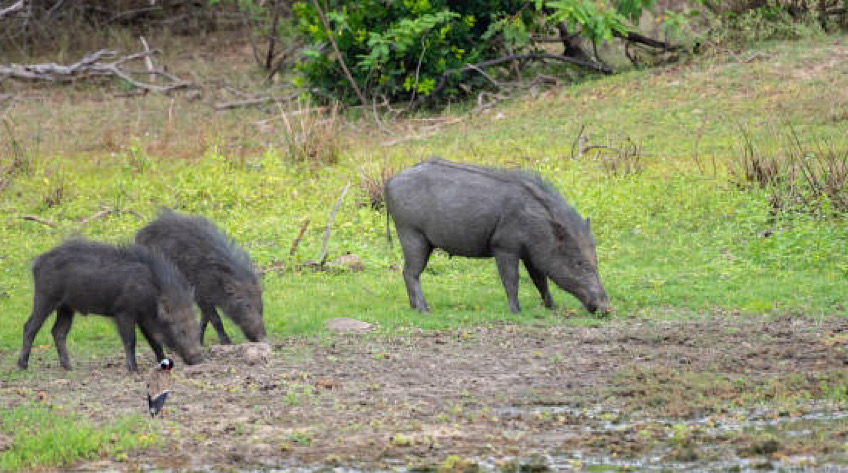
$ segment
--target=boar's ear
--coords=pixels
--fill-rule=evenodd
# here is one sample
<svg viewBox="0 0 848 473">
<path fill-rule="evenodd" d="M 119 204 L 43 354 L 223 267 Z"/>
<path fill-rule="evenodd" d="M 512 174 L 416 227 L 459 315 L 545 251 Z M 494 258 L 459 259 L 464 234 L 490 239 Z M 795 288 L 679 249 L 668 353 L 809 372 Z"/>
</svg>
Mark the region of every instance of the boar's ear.
<svg viewBox="0 0 848 473">
<path fill-rule="evenodd" d="M 589 217 L 587 217 L 586 222 L 586 226 L 587 230 L 591 230 L 590 224 L 590 220 Z"/>
<path fill-rule="evenodd" d="M 558 241 L 564 241 L 567 237 L 567 232 L 565 228 L 562 224 L 558 222 L 553 220 L 549 220 L 553 231 L 554 235 Z"/>
<path fill-rule="evenodd" d="M 235 282 L 231 280 L 225 280 L 223 284 L 223 289 L 226 295 L 231 297 L 235 295 L 238 291 L 237 287 Z"/>
<path fill-rule="evenodd" d="M 157 299 L 157 315 L 159 319 L 165 319 L 167 314 L 170 313 L 170 302 L 168 298 L 160 295 Z"/>
</svg>

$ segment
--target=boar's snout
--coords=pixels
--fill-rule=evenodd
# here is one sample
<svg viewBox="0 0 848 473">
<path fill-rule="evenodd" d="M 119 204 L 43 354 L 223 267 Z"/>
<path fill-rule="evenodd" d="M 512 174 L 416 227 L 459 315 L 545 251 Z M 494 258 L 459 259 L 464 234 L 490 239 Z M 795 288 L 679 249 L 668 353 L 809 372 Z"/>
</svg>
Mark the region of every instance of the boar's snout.
<svg viewBox="0 0 848 473">
<path fill-rule="evenodd" d="M 191 365 L 201 364 L 204 360 L 203 354 L 199 351 L 194 351 L 186 354 L 182 357 L 186 364 Z"/>
<path fill-rule="evenodd" d="M 610 311 L 610 305 L 608 297 L 602 288 L 599 293 L 592 294 L 590 298 L 584 304 L 587 310 L 592 313 L 601 312 L 599 313 L 605 314 Z"/>
</svg>

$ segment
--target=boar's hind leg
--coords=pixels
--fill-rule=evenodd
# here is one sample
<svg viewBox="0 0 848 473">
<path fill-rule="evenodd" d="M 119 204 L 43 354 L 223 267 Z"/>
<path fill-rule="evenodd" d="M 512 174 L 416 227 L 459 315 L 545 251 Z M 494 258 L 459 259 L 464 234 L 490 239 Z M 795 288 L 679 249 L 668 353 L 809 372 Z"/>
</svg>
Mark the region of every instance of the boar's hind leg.
<svg viewBox="0 0 848 473">
<path fill-rule="evenodd" d="M 23 331 L 23 342 L 20 356 L 17 363 L 20 369 L 27 369 L 32 345 L 36 335 L 49 315 L 55 307 L 55 302 L 47 300 L 38 294 L 38 288 L 36 288 L 36 293 L 33 304 L 33 309 L 29 318 L 25 324 Z"/>
<path fill-rule="evenodd" d="M 500 277 L 506 292 L 511 312 L 518 313 L 520 310 L 518 299 L 518 257 L 510 253 L 500 252 L 495 254 L 496 262 Z"/>
<path fill-rule="evenodd" d="M 206 327 L 208 323 L 211 323 L 217 334 L 220 344 L 225 345 L 229 345 L 232 343 L 224 328 L 218 313 L 213 304 L 205 303 L 198 303 L 201 310 L 200 343 L 202 346 Z"/>
<path fill-rule="evenodd" d="M 116 314 L 116 321 L 118 330 L 123 343 L 125 352 L 127 369 L 132 372 L 136 372 L 138 370 L 135 358 L 135 346 L 136 342 L 135 331 L 135 319 L 125 314 Z"/>
<path fill-rule="evenodd" d="M 52 329 L 52 334 L 59 358 L 60 364 L 64 369 L 69 370 L 71 369 L 66 343 L 67 336 L 71 328 L 74 315 L 73 309 L 66 305 L 62 305 L 57 310 L 57 314 L 55 322 Z"/>
<path fill-rule="evenodd" d="M 551 309 L 557 308 L 553 300 L 549 290 L 547 278 L 544 273 L 540 271 L 529 261 L 525 259 L 524 264 L 543 301 L 546 308 Z"/>
<path fill-rule="evenodd" d="M 423 234 L 416 232 L 404 232 L 398 231 L 398 237 L 401 242 L 404 258 L 404 262 L 403 275 L 411 307 L 414 309 L 425 312 L 429 310 L 420 285 L 420 275 L 425 268 L 433 248 L 430 243 Z"/>
</svg>

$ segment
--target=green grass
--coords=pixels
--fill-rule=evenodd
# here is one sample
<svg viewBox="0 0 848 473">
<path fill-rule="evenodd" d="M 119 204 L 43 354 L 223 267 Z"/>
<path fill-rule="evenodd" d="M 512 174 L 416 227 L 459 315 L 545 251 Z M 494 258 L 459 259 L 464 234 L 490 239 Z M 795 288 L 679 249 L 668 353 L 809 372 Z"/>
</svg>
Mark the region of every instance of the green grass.
<svg viewBox="0 0 848 473">
<path fill-rule="evenodd" d="M 53 406 L 31 404 L 3 410 L 0 414 L 0 435 L 6 436 L 9 442 L 8 448 L 0 452 L 0 472 L 28 471 L 49 466 L 71 465 L 82 459 L 109 456 L 119 459 L 126 457 L 127 450 L 143 448 L 153 444 L 158 436 L 150 429 L 150 425 L 139 416 L 121 418 L 104 427 L 97 427 L 76 415 Z"/>
<path fill-rule="evenodd" d="M 493 261 L 434 256 L 421 280 L 432 313 L 411 312 L 398 267 L 403 264 L 399 245 L 385 242 L 385 214 L 367 207 L 367 194 L 358 187 L 360 170 L 400 169 L 434 154 L 457 160 L 526 167 L 553 181 L 580 213 L 591 217 L 603 281 L 618 317 L 633 315 L 659 317 L 718 312 L 817 314 L 844 313 L 848 304 L 848 225 L 843 217 L 816 218 L 792 214 L 771 216 L 765 191 L 740 189 L 729 180 L 727 170 L 741 150 L 740 126 L 756 141 L 774 146 L 787 122 L 807 141 L 830 140 L 844 149 L 848 82 L 846 63 L 830 61 L 834 38 L 825 43 L 779 43 L 748 52 L 768 59 L 747 62 L 713 58 L 657 70 L 632 72 L 543 93 L 538 99 L 523 98 L 482 115 L 456 114 L 462 120 L 427 137 L 384 147 L 383 142 L 417 132 L 413 121 L 392 125 L 397 136 L 385 136 L 363 120 L 344 130 L 339 164 L 324 167 L 290 163 L 280 136 L 267 137 L 248 124 L 262 115 L 252 110 L 210 116 L 208 109 L 180 101 L 174 123 L 162 124 L 171 100 L 159 97 L 127 100 L 104 112 L 102 104 L 67 100 L 58 108 L 48 101 L 6 112 L 36 169 L 31 175 L 17 174 L 0 198 L 0 372 L 12 373 L 32 298 L 30 260 L 74 233 L 112 242 L 127 241 L 162 205 L 204 215 L 218 222 L 247 249 L 260 267 L 284 262 L 288 268 L 264 275 L 266 321 L 271 337 L 324 334 L 323 321 L 333 317 L 352 317 L 378 324 L 383 330 L 436 329 L 491 323 L 602 323 L 587 315 L 573 297 L 556 289 L 553 297 L 564 308 L 556 312 L 544 311 L 526 272 L 521 277 L 522 314 L 511 315 Z M 590 144 L 613 145 L 627 137 L 642 146 L 645 171 L 635 176 L 608 176 L 592 155 L 572 160 L 572 144 L 582 126 Z M 78 317 L 68 341 L 72 362 L 107 357 L 120 362 L 123 356 L 119 339 L 107 318 Z M 336 218 L 329 246 L 331 258 L 349 251 L 361 257 L 367 269 L 360 272 L 303 270 L 299 264 L 318 258 L 324 226 L 335 201 L 348 180 L 354 182 Z M 44 363 L 56 360 L 48 323 L 36 339 L 29 375 L 34 377 Z M 70 448 L 68 456 L 42 460 L 55 463 L 103 453 L 102 443 Z M 306 218 L 312 222 L 293 259 L 288 252 Z M 58 229 L 21 219 L 31 214 L 59 223 Z M 85 224 L 79 222 L 105 207 L 114 214 Z M 71 418 L 37 410 L 43 418 L 72 423 Z M 173 142 L 162 144 L 162 130 L 174 127 Z M 139 341 L 140 355 L 149 357 L 149 349 Z M 238 341 L 242 336 L 228 323 L 229 332 Z M 579 315 L 565 321 L 564 312 Z M 5 153 L 1 170 L 12 156 Z"/>
</svg>

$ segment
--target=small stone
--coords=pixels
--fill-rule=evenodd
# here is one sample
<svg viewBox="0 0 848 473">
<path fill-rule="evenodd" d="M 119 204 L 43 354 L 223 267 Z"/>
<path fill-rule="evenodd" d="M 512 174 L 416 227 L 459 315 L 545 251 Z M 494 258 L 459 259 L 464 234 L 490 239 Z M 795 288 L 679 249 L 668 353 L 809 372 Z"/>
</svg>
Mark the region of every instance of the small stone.
<svg viewBox="0 0 848 473">
<path fill-rule="evenodd" d="M 361 333 L 370 331 L 374 329 L 374 325 L 369 323 L 346 317 L 339 317 L 330 319 L 325 322 L 325 326 L 328 330 L 341 333 L 346 333 L 350 332 L 355 333 Z"/>
<path fill-rule="evenodd" d="M 354 254 L 346 254 L 340 256 L 333 261 L 332 264 L 345 267 L 352 271 L 356 272 L 364 270 L 364 264 L 358 256 Z"/>
</svg>

